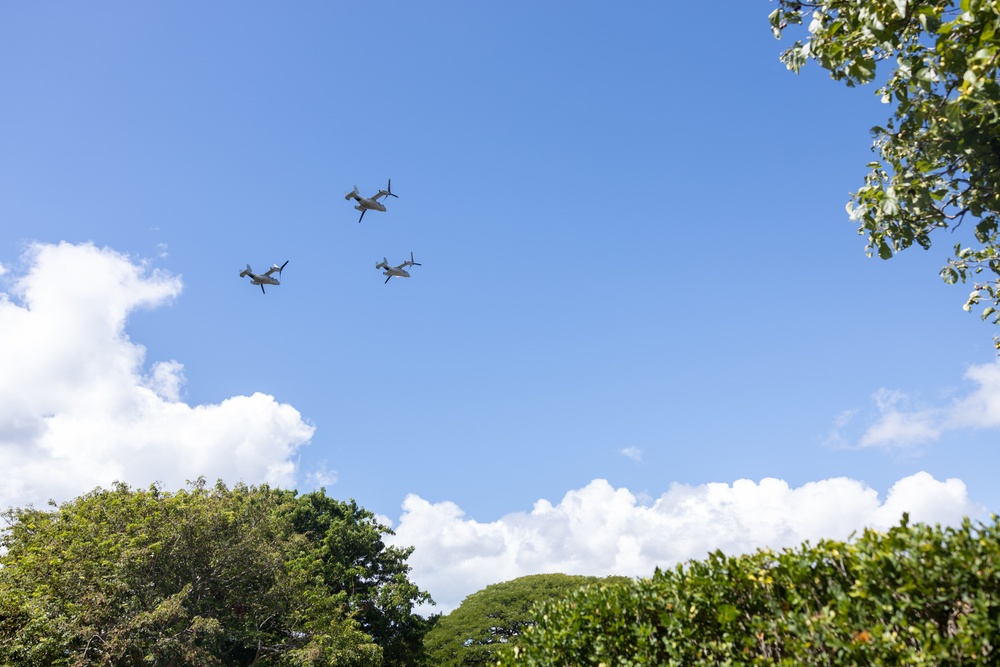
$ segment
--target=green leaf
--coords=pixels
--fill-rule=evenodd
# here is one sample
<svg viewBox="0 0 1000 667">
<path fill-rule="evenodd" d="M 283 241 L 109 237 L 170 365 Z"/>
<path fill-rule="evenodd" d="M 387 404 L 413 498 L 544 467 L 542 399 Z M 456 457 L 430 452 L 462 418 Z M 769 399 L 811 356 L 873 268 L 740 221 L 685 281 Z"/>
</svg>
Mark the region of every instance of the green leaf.
<svg viewBox="0 0 1000 667">
<path fill-rule="evenodd" d="M 954 130 L 960 132 L 963 128 L 962 110 L 958 102 L 952 101 L 947 104 L 945 108 L 945 114 L 949 123 Z"/>
</svg>

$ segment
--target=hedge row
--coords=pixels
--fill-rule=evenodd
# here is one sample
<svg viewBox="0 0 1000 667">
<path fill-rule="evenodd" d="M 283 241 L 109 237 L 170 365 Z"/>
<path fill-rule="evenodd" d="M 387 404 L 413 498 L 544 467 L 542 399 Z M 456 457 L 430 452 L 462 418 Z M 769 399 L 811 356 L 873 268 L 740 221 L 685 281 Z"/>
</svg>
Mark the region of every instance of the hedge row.
<svg viewBox="0 0 1000 667">
<path fill-rule="evenodd" d="M 591 587 L 540 607 L 537 624 L 524 632 L 518 647 L 502 656 L 500 666 L 604 665 L 611 667 L 638 665 L 938 665 L 999 664 L 1000 655 L 1000 524 L 994 515 L 990 525 L 968 521 L 956 528 L 910 524 L 905 514 L 901 524 L 884 533 L 869 530 L 847 542 L 827 541 L 778 552 L 763 550 L 742 557 L 711 553 L 707 559 L 656 572 L 652 578 Z"/>
</svg>

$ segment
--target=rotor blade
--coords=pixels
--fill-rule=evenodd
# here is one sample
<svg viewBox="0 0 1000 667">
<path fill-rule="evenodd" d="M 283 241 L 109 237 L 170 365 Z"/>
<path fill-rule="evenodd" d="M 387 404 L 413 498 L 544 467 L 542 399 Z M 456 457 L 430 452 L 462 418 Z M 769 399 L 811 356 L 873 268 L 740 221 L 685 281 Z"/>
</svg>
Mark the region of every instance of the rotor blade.
<svg viewBox="0 0 1000 667">
<path fill-rule="evenodd" d="M 386 194 L 390 196 L 392 196 L 398 198 L 398 196 L 392 193 L 391 190 L 391 179 L 389 179 L 388 182 L 388 186 Z"/>
<path fill-rule="evenodd" d="M 362 209 L 361 215 L 359 218 L 359 223 L 361 222 L 363 218 L 365 213 L 366 213 L 367 209 Z"/>
<path fill-rule="evenodd" d="M 260 284 L 260 285 L 262 292 L 262 293 L 266 294 L 263 283 Z"/>
<path fill-rule="evenodd" d="M 385 285 L 390 279 L 391 279 L 392 275 L 390 274 L 386 279 L 384 282 Z"/>
</svg>

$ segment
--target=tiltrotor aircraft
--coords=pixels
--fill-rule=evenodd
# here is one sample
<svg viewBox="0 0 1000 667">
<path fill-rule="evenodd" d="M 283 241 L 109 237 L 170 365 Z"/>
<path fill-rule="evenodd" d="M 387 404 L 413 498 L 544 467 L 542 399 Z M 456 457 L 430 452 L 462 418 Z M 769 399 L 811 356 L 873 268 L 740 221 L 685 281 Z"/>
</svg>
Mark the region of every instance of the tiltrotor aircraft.
<svg viewBox="0 0 1000 667">
<path fill-rule="evenodd" d="M 398 198 L 399 197 L 391 192 L 391 179 L 389 179 L 387 189 L 378 191 L 378 193 L 369 198 L 360 196 L 357 185 L 355 185 L 354 190 L 345 194 L 345 199 L 355 199 L 358 203 L 354 208 L 362 212 L 358 222 L 360 223 L 364 216 L 366 210 L 373 210 L 385 212 L 386 208 L 382 202 L 378 201 L 381 198 L 390 196 Z"/>
<path fill-rule="evenodd" d="M 387 259 L 384 257 L 382 262 L 376 264 L 376 269 L 383 269 L 383 275 L 387 276 L 385 284 L 394 276 L 408 278 L 410 275 L 406 268 L 410 266 L 421 266 L 421 264 L 415 262 L 411 251 L 409 260 L 405 261 L 401 264 L 394 267 L 388 265 Z"/>
<path fill-rule="evenodd" d="M 250 276 L 252 285 L 260 285 L 263 293 L 267 293 L 264 290 L 264 284 L 275 285 L 280 285 L 280 281 L 272 276 L 276 271 L 280 277 L 283 268 L 287 265 L 288 261 L 287 259 L 281 266 L 273 265 L 263 274 L 255 274 L 248 263 L 246 269 L 240 272 L 240 278 Z"/>
</svg>

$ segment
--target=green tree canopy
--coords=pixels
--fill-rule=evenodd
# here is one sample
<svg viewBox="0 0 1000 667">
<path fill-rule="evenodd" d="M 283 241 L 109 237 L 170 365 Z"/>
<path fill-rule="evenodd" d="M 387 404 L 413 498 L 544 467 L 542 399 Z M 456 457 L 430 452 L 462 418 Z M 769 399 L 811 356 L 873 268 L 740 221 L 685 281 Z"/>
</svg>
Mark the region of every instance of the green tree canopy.
<svg viewBox="0 0 1000 667">
<path fill-rule="evenodd" d="M 1000 0 L 782 0 L 770 16 L 772 30 L 778 38 L 790 27 L 808 22 L 808 33 L 783 53 L 782 60 L 795 72 L 811 59 L 849 86 L 876 82 L 878 96 L 893 109 L 884 125 L 872 128 L 874 160 L 863 186 L 853 194 L 847 209 L 867 241 L 868 252 L 886 260 L 915 243 L 929 249 L 934 230 L 962 227 L 971 232 L 955 237 L 954 255 L 940 273 L 948 284 L 974 278 L 974 288 L 965 305 L 966 310 L 983 303 L 982 317 L 1000 323 L 1000 258 L 998 240 L 1000 210 Z"/>
<path fill-rule="evenodd" d="M 452 667 L 495 664 L 499 649 L 516 645 L 519 637 L 527 627 L 536 623 L 532 609 L 536 604 L 562 598 L 571 591 L 606 580 L 595 577 L 577 576 L 561 574 L 540 574 L 522 577 L 506 582 L 491 585 L 466 597 L 459 607 L 437 621 L 424 640 L 430 665 L 437 667 Z M 611 580 L 628 581 L 622 577 L 612 577 Z"/>
<path fill-rule="evenodd" d="M 386 632 L 379 636 L 362 609 L 387 590 L 400 614 L 427 596 L 405 580 L 407 550 L 386 549 L 380 538 L 388 531 L 354 503 L 337 503 L 320 492 L 299 497 L 293 492 L 262 487 L 207 485 L 201 479 L 185 490 L 170 494 L 156 487 L 134 491 L 122 483 L 110 490 L 98 489 L 52 510 L 12 509 L 2 514 L 8 525 L 0 543 L 5 550 L 0 557 L 0 665 L 341 665 L 381 666 L 385 647 L 392 653 L 392 637 Z M 302 507 L 319 506 L 339 518 L 321 531 L 301 527 Z M 353 551 L 331 549 L 331 543 L 352 543 Z"/>
<path fill-rule="evenodd" d="M 414 549 L 385 545 L 382 536 L 392 533 L 389 528 L 378 523 L 372 513 L 359 507 L 354 501 L 344 502 L 329 498 L 323 491 L 298 496 L 291 503 L 288 516 L 295 532 L 306 539 L 295 552 L 295 562 L 314 582 L 321 582 L 326 594 L 342 601 L 362 630 L 382 648 L 384 666 L 402 666 L 419 662 L 422 651 L 422 641 L 428 626 L 427 621 L 412 612 L 416 605 L 432 601 L 428 593 L 422 591 L 408 579 L 409 565 L 405 562 Z"/>
<path fill-rule="evenodd" d="M 696 667 L 702 665 L 928 665 L 997 664 L 1000 660 L 1000 521 L 977 525 L 967 520 L 957 528 L 909 524 L 905 516 L 901 524 L 884 533 L 868 530 L 852 542 L 827 541 L 776 552 L 765 550 L 735 558 L 716 551 L 706 559 L 656 573 L 650 579 L 582 589 L 536 609 L 537 625 L 527 628 L 514 650 L 499 653 L 499 667 L 539 667 L 555 665 L 654 665 Z"/>
</svg>

